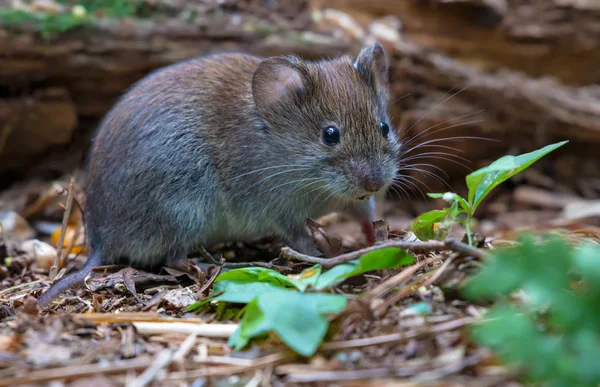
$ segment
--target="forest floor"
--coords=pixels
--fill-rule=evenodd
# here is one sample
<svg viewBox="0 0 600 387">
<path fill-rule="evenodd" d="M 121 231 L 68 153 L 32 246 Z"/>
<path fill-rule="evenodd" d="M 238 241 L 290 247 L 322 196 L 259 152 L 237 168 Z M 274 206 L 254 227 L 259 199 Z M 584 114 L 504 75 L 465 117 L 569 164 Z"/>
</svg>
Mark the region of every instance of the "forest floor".
<svg viewBox="0 0 600 387">
<path fill-rule="evenodd" d="M 344 311 L 334 316 L 326 338 L 314 355 L 307 358 L 290 351 L 274 333 L 253 341 L 244 349 L 236 352 L 226 341 L 240 321 L 240 305 L 209 303 L 194 313 L 185 310 L 196 301 L 206 299 L 220 270 L 216 265 L 190 268 L 188 274 L 166 269 L 151 273 L 120 266 L 106 267 L 87 281 L 86 286 L 63 294 L 42 312 L 35 301 L 50 284 L 49 271 L 56 258 L 60 232 L 65 229 L 62 255 L 67 258 L 65 268 L 70 271 L 84 263 L 86 251 L 80 236 L 81 218 L 78 208 L 79 194 L 75 188 L 69 196 L 69 180 L 56 182 L 30 181 L 16 185 L 2 194 L 0 200 L 15 210 L 3 214 L 4 237 L 0 252 L 4 260 L 0 267 L 0 386 L 39 385 L 54 381 L 73 386 L 152 385 L 294 385 L 298 383 L 349 385 L 509 385 L 517 383 L 517 372 L 501 365 L 489 350 L 475 346 L 469 337 L 469 327 L 482 316 L 487 306 L 471 303 L 462 298 L 459 290 L 466 277 L 478 270 L 482 256 L 459 249 L 441 249 L 415 253 L 416 264 L 400 268 L 379 270 L 352 277 L 335 287 L 335 293 L 345 295 L 349 302 Z M 522 184 L 501 189 L 488 201 L 477 228 L 482 250 L 512 243 L 519 230 L 551 230 L 572 236 L 585 236 L 600 241 L 600 228 L 592 222 L 566 219 L 564 208 L 575 200 L 532 184 L 532 170 Z M 239 266 L 252 266 L 255 261 L 287 274 L 298 273 L 312 265 L 279 257 L 280 245 L 265 242 L 252 245 L 216 246 L 211 253 Z M 440 203 L 390 199 L 380 200 L 379 217 L 386 220 L 388 227 L 379 228 L 379 239 L 407 239 L 413 216 Z M 334 215 L 320 220 L 330 245 L 338 245 L 338 253 L 366 247 L 359 226 L 341 216 Z M 453 236 L 464 236 L 464 230 L 456 229 Z"/>
</svg>

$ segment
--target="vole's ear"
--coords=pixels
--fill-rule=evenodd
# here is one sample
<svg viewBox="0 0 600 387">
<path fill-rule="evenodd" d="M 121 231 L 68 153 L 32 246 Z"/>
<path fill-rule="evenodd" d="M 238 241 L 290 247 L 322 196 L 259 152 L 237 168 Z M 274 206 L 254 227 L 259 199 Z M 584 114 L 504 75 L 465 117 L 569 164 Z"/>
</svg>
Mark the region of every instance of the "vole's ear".
<svg viewBox="0 0 600 387">
<path fill-rule="evenodd" d="M 363 79 L 373 85 L 380 91 L 387 88 L 388 82 L 389 63 L 384 47 L 378 42 L 365 47 L 359 53 L 353 65 Z"/>
<path fill-rule="evenodd" d="M 290 59 L 282 57 L 274 57 L 265 60 L 258 65 L 253 75 L 252 84 L 252 92 L 255 103 L 262 114 L 267 114 L 273 110 L 276 106 L 281 106 L 286 103 L 297 101 L 298 97 L 305 91 L 306 86 L 304 81 L 304 77 L 299 66 Z"/>
</svg>

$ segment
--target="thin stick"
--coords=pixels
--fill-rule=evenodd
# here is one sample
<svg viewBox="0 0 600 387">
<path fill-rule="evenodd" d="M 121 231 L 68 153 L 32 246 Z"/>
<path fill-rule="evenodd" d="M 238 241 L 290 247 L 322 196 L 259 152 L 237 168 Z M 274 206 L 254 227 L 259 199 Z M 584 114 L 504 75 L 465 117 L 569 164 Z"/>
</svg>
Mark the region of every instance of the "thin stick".
<svg viewBox="0 0 600 387">
<path fill-rule="evenodd" d="M 285 379 L 285 383 L 304 383 L 327 382 L 341 383 L 342 381 L 361 380 L 373 380 L 377 378 L 382 378 L 394 375 L 395 367 L 391 367 L 387 368 L 380 368 L 351 370 L 322 370 L 294 373 L 290 373 Z M 411 384 L 406 384 L 406 386 L 411 386 Z M 397 385 L 405 385 L 401 383 Z"/>
<path fill-rule="evenodd" d="M 427 334 L 438 333 L 457 329 L 472 323 L 476 319 L 468 317 L 450 321 L 434 325 L 428 328 L 420 330 L 413 330 L 403 333 L 397 333 L 366 338 L 343 341 L 325 343 L 320 346 L 319 351 L 335 351 L 367 347 L 377 345 L 395 343 Z"/>
<path fill-rule="evenodd" d="M 75 231 L 75 232 L 70 242 L 65 254 L 67 258 L 71 253 L 80 234 L 81 228 L 78 227 Z"/>
<path fill-rule="evenodd" d="M 212 285 L 222 270 L 222 266 L 217 266 L 214 274 L 205 283 L 202 287 L 197 293 L 197 297 L 199 298 L 203 297 L 204 292 Z"/>
<path fill-rule="evenodd" d="M 166 323 L 156 322 L 133 322 L 133 324 L 139 333 L 146 334 L 156 334 L 177 333 L 190 334 L 194 333 L 200 336 L 206 337 L 227 338 L 231 336 L 239 326 L 236 324 L 201 324 L 177 322 L 170 322 Z"/>
<path fill-rule="evenodd" d="M 172 362 L 178 363 L 183 362 L 184 359 L 188 354 L 193 347 L 196 342 L 198 334 L 195 332 L 189 335 L 180 346 L 176 353 L 172 356 Z"/>
<path fill-rule="evenodd" d="M 436 272 L 432 276 L 428 277 L 421 277 L 417 279 L 397 292 L 393 294 L 387 299 L 383 302 L 375 306 L 374 310 L 374 314 L 379 317 L 387 308 L 412 294 L 422 287 L 433 282 L 436 278 L 432 280 L 431 277 L 436 277 Z M 447 263 L 451 260 L 449 258 L 438 270 L 439 273 L 447 267 Z M 388 289 L 393 289 L 393 287 Z"/>
<path fill-rule="evenodd" d="M 152 364 L 152 359 L 142 358 L 137 358 L 127 361 L 121 361 L 112 363 L 102 364 L 98 363 L 85 365 L 79 365 L 50 369 L 45 369 L 34 371 L 28 371 L 25 375 L 5 378 L 0 378 L 0 387 L 8 387 L 21 385 L 40 384 L 55 380 L 62 380 L 60 379 L 70 380 L 92 375 L 111 374 L 117 374 L 128 371 L 142 369 L 146 368 Z"/>
<path fill-rule="evenodd" d="M 321 264 L 324 268 L 328 269 L 340 264 L 357 259 L 366 253 L 392 247 L 396 247 L 413 252 L 427 252 L 447 250 L 451 250 L 481 259 L 485 259 L 488 255 L 486 252 L 470 246 L 451 238 L 449 238 L 444 241 L 414 242 L 395 241 L 393 240 L 384 242 L 380 244 L 351 252 L 332 258 L 319 258 L 300 253 L 288 247 L 281 248 L 281 254 L 284 258 L 311 263 L 316 264 Z"/>
<path fill-rule="evenodd" d="M 279 267 L 269 262 L 261 262 L 257 261 L 259 262 L 226 262 L 219 265 L 225 269 L 243 268 L 248 267 L 262 267 L 272 269 L 276 269 Z"/>
<path fill-rule="evenodd" d="M 67 226 L 71 214 L 74 196 L 74 190 L 75 178 L 76 177 L 72 176 L 70 182 L 67 200 L 66 206 L 62 222 L 60 235 L 57 248 L 57 254 L 53 265 L 50 270 L 49 277 L 50 281 L 54 281 L 59 267 L 62 256 L 63 244 Z"/>
<path fill-rule="evenodd" d="M 10 293 L 15 290 L 26 287 L 29 287 L 39 283 L 43 281 L 44 280 L 35 280 L 35 281 L 24 283 L 11 287 L 4 289 L 0 290 L 0 295 L 4 295 L 5 294 Z"/>
<path fill-rule="evenodd" d="M 143 387 L 151 383 L 155 378 L 159 372 L 167 366 L 168 366 L 171 361 L 173 354 L 172 350 L 166 349 L 162 350 L 164 351 L 159 352 L 154 361 L 145 371 L 134 380 L 127 384 L 127 387 Z"/>
<path fill-rule="evenodd" d="M 170 381 L 177 380 L 182 380 L 195 379 L 203 377 L 223 375 L 230 375 L 240 373 L 267 366 L 279 364 L 284 361 L 296 359 L 298 355 L 290 351 L 286 351 L 265 356 L 254 360 L 249 365 L 231 365 L 212 367 L 204 367 L 188 371 L 176 372 L 172 373 L 165 379 Z"/>
<path fill-rule="evenodd" d="M 488 258 L 489 254 L 482 250 L 477 248 L 461 242 L 453 238 L 447 238 L 444 243 L 448 249 L 461 253 L 466 256 L 472 256 L 476 258 L 484 260 L 484 259 Z"/>
<path fill-rule="evenodd" d="M 202 246 L 200 249 L 201 256 L 208 260 L 208 263 L 211 263 L 215 265 L 219 265 L 221 263 L 218 261 Z"/>
<path fill-rule="evenodd" d="M 368 293 L 364 296 L 370 299 L 374 299 L 379 298 L 386 294 L 397 286 L 403 282 L 408 279 L 423 267 L 443 259 L 439 257 L 432 257 L 421 262 L 415 265 L 409 267 L 403 270 L 385 281 L 374 288 Z"/>
<path fill-rule="evenodd" d="M 426 287 L 432 284 L 437 280 L 438 280 L 443 273 L 454 259 L 454 257 L 449 257 L 443 264 L 442 266 L 437 269 L 436 270 L 433 274 L 429 276 L 430 277 L 421 285 Z"/>
</svg>

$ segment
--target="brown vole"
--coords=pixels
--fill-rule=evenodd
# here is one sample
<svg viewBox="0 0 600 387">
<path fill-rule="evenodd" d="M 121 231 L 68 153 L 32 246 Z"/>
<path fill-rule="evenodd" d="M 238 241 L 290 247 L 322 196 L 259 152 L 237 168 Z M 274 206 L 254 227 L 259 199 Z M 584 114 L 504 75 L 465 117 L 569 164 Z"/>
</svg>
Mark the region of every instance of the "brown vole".
<svg viewBox="0 0 600 387">
<path fill-rule="evenodd" d="M 293 56 L 264 58 L 241 54 L 214 54 L 182 62 L 156 71 L 134 85 L 107 115 L 100 126 L 93 143 L 85 189 L 87 197 L 85 218 L 90 250 L 88 261 L 81 270 L 58 281 L 38 301 L 43 307 L 63 291 L 82 282 L 94 267 L 123 260 L 137 267 L 175 266 L 179 259 L 203 246 L 209 246 L 218 242 L 254 240 L 263 237 L 280 237 L 295 249 L 313 254 L 317 251 L 305 228 L 307 218 L 317 218 L 331 212 L 348 212 L 361 221 L 371 244 L 375 193 L 387 189 L 397 174 L 400 143 L 388 117 L 388 61 L 383 47 L 377 43 L 362 49 L 356 58 L 346 56 L 326 61 L 308 62 Z"/>
</svg>

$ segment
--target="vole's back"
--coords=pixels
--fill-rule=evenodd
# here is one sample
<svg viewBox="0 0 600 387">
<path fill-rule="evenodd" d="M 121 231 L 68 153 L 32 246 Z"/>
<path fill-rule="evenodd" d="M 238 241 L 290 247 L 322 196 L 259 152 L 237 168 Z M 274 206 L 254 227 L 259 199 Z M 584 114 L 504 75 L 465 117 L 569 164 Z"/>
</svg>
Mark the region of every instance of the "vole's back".
<svg viewBox="0 0 600 387">
<path fill-rule="evenodd" d="M 110 112 L 101 125 L 93 144 L 86 185 L 86 222 L 91 250 L 100 250 L 104 261 L 112 262 L 122 256 L 140 267 L 159 265 L 165 257 L 181 255 L 200 243 L 215 243 L 210 238 L 218 233 L 217 226 L 206 221 L 216 218 L 221 204 L 217 198 L 217 174 L 210 156 L 220 150 L 210 146 L 211 138 L 235 136 L 236 123 L 250 121 L 252 101 L 250 86 L 252 74 L 260 58 L 240 54 L 231 54 L 198 58 L 159 70 L 133 87 Z M 232 102 L 232 94 L 240 100 Z"/>
</svg>

